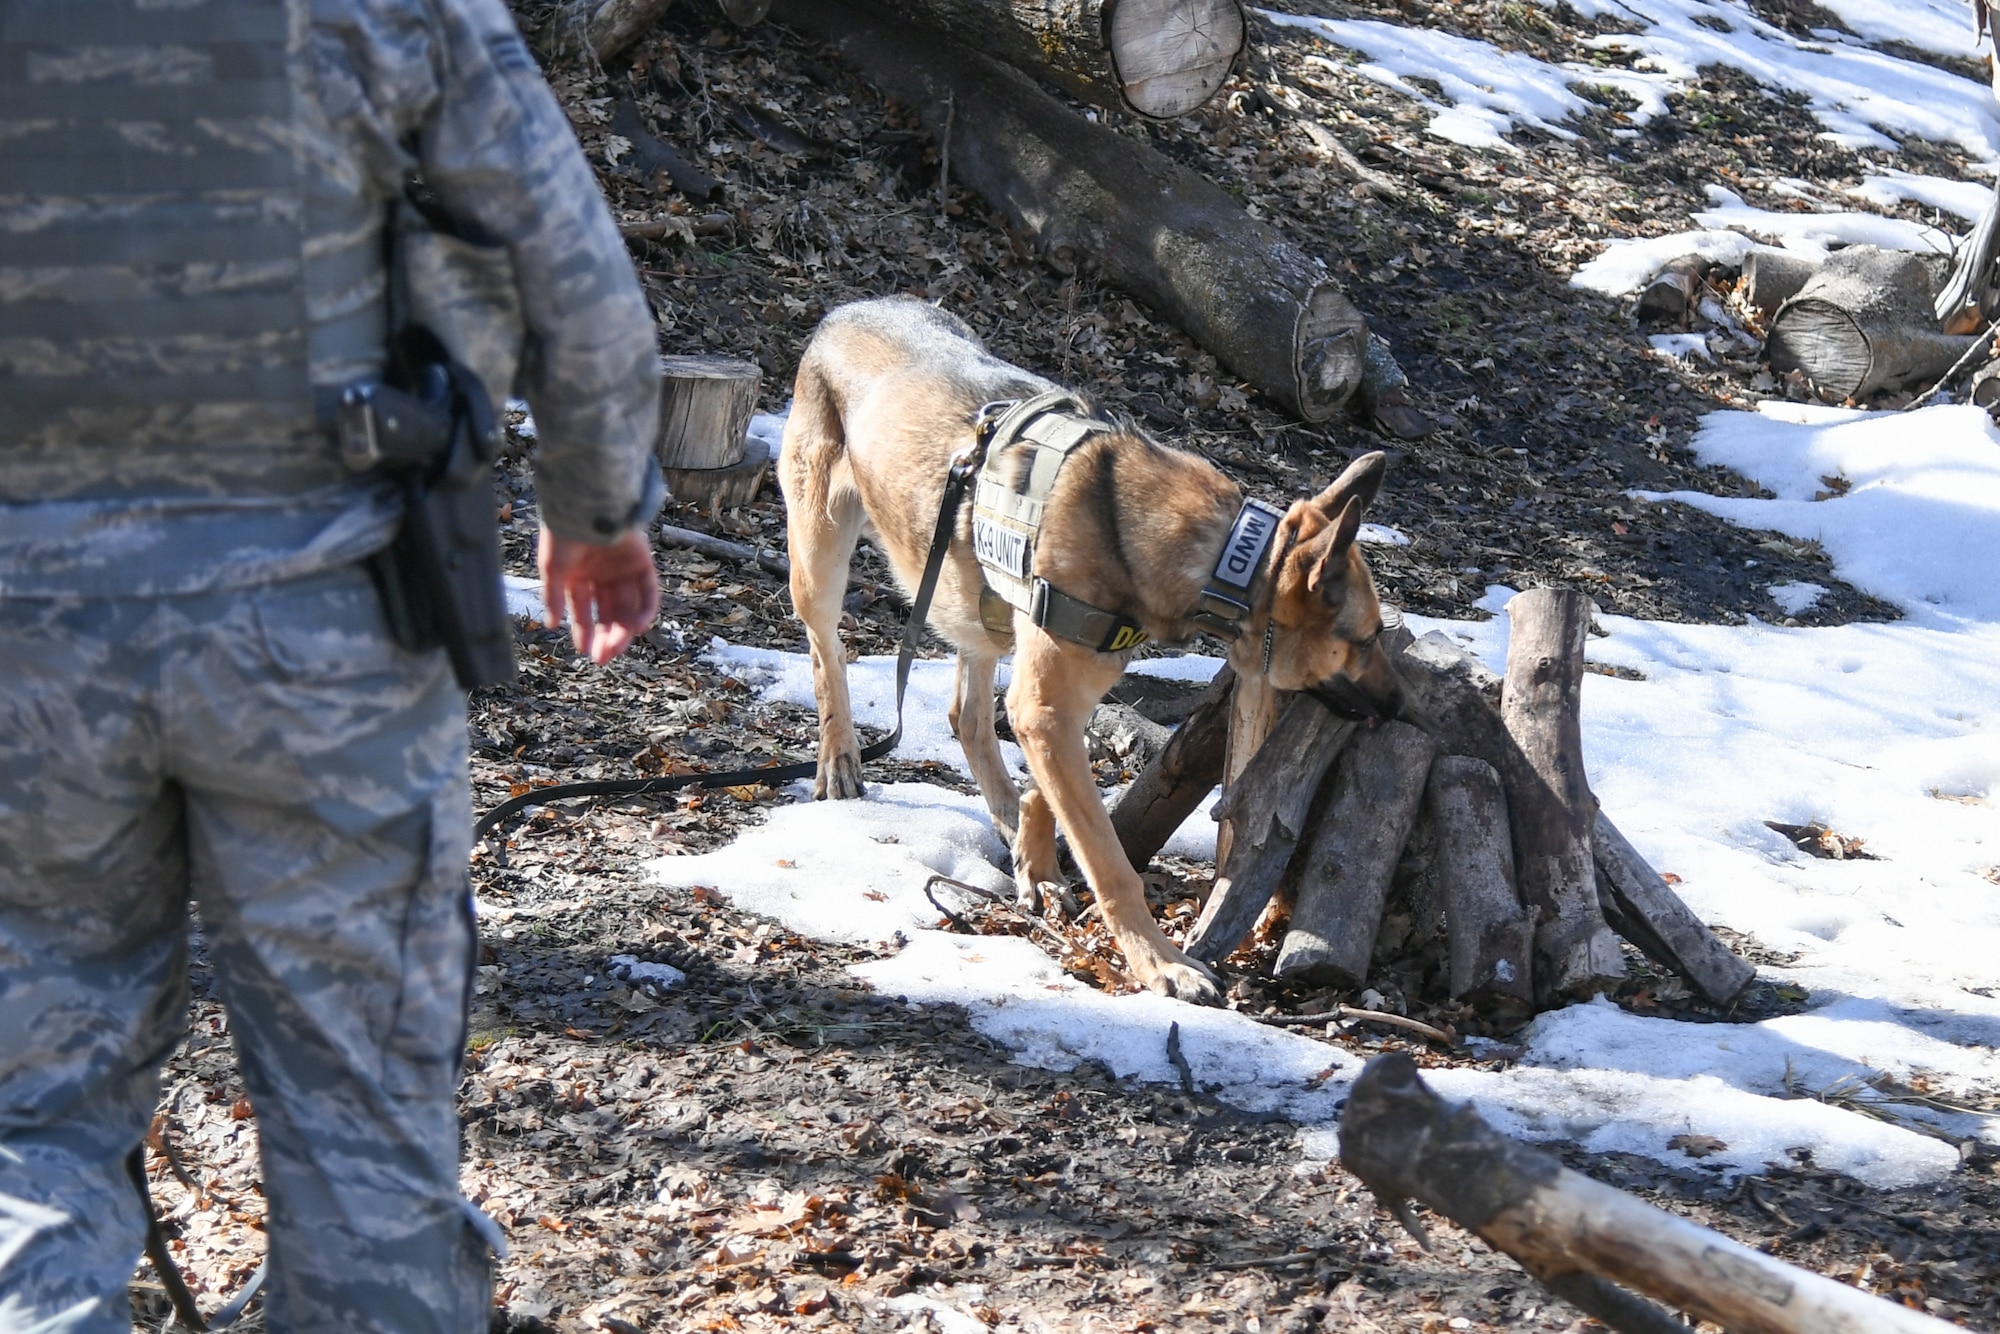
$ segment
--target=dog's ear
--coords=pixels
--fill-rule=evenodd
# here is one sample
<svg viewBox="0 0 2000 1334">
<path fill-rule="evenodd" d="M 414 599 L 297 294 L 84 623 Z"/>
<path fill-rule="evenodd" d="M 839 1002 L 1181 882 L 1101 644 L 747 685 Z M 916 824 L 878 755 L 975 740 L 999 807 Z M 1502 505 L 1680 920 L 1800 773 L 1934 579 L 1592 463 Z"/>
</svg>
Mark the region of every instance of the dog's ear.
<svg viewBox="0 0 2000 1334">
<path fill-rule="evenodd" d="M 1348 554 L 1358 534 L 1364 501 L 1351 497 L 1328 527 L 1315 537 L 1302 554 L 1308 562 L 1306 580 L 1307 589 L 1331 605 L 1337 605 L 1344 596 L 1346 589 L 1345 577 Z"/>
<path fill-rule="evenodd" d="M 1375 450 L 1353 461 L 1333 483 L 1311 503 L 1330 521 L 1339 515 L 1350 500 L 1358 502 L 1357 515 L 1371 504 L 1379 493 L 1386 473 L 1386 454 Z"/>
</svg>

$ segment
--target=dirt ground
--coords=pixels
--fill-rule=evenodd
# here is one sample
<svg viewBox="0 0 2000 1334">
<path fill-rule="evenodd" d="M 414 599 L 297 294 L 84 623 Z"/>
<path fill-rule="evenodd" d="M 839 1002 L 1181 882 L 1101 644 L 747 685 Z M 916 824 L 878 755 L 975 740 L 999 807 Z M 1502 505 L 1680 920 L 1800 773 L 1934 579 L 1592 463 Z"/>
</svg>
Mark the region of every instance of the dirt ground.
<svg viewBox="0 0 2000 1334">
<path fill-rule="evenodd" d="M 1799 388 L 1760 379 L 1753 351 L 1702 369 L 1653 358 L 1628 308 L 1567 287 L 1567 274 L 1611 237 L 1677 231 L 1714 181 L 1767 208 L 1801 207 L 1779 178 L 1837 195 L 1864 163 L 1822 140 L 1804 109 L 1714 70 L 1633 140 L 1608 104 L 1569 141 L 1527 132 L 1505 160 L 1424 137 L 1422 112 L 1259 21 L 1250 65 L 1208 109 L 1172 125 L 1112 124 L 1215 179 L 1339 272 L 1442 429 L 1416 444 L 1387 442 L 1352 423 L 1310 429 L 1279 415 L 1177 332 L 1089 274 L 1053 273 L 962 190 L 939 210 L 935 146 L 823 50 L 770 23 L 742 32 L 688 5 L 608 72 L 565 53 L 557 11 L 526 3 L 517 11 L 625 222 L 724 214 L 719 231 L 634 246 L 670 352 L 730 353 L 764 367 L 763 409 L 781 410 L 799 350 L 818 317 L 844 300 L 903 291 L 942 301 L 1009 358 L 1079 386 L 1280 503 L 1322 485 L 1363 450 L 1391 450 L 1391 480 L 1374 517 L 1413 540 L 1369 549 L 1385 598 L 1415 611 L 1466 617 L 1488 583 L 1583 587 L 1608 611 L 1675 621 L 1783 620 L 1767 586 L 1806 579 L 1831 590 L 1800 622 L 1893 618 L 1894 610 L 1841 583 L 1814 547 L 1628 497 L 1631 488 L 1755 494 L 1743 478 L 1695 464 L 1686 447 L 1700 413 Z M 845 970 L 876 952 L 808 942 L 732 909 L 716 893 L 650 884 L 648 860 L 720 846 L 782 797 L 766 787 L 544 809 L 516 831 L 504 866 L 485 848 L 473 864 L 484 937 L 464 1106 L 468 1191 L 510 1234 L 493 1327 L 505 1331 L 854 1330 L 1579 1330 L 1596 1328 L 1458 1228 L 1427 1218 L 1436 1249 L 1423 1252 L 1337 1164 L 1304 1160 L 1298 1128 L 1232 1111 L 1209 1090 L 1128 1084 L 1090 1066 L 1056 1073 L 1019 1067 L 951 1010 L 917 1009 L 862 988 Z M 523 624 L 521 685 L 473 699 L 475 801 L 482 810 L 532 783 L 760 764 L 811 754 L 811 715 L 763 703 L 696 656 L 707 639 L 802 649 L 782 584 L 759 568 L 663 548 L 663 623 L 620 664 L 591 670 L 554 634 Z M 1798 1264 L 1985 1330 L 2000 1320 L 2000 1197 L 1989 1158 L 1967 1146 L 1961 1172 L 1931 1188 L 1879 1193 L 1799 1159 L 1735 1183 L 1704 1167 L 1566 1153 L 1569 1164 Z M 254 1116 L 229 1063 L 226 1019 L 204 985 L 187 1045 L 173 1057 L 152 1176 L 176 1248 L 210 1308 L 243 1284 L 262 1249 Z M 1528 4 L 1380 2 L 1289 7 L 1441 27 L 1554 58 L 1607 58 L 1574 45 L 1592 24 Z M 651 129 L 720 179 L 722 201 L 689 203 L 632 170 L 609 125 L 623 95 L 634 95 Z M 1763 982 L 1731 1013 L 1713 1014 L 1643 967 L 1616 1000 L 1635 1010 L 1731 1023 L 1808 1005 L 1811 997 Z M 885 652 L 906 606 L 865 550 L 849 605 L 855 647 Z M 1355 997 L 1274 987 L 1245 956 L 1228 966 L 1232 1006 L 1282 1021 Z M 782 548 L 783 509 L 772 492 L 723 514 L 674 509 L 672 523 Z M 515 435 L 506 470 L 509 562 L 525 574 L 533 529 L 532 440 Z M 1308 1030 L 1352 1053 L 1410 1049 L 1424 1065 L 1474 1063 L 1470 1053 L 1364 1024 Z M 1479 1022 L 1426 1001 L 1422 962 L 1385 957 L 1375 986 L 1396 1003 L 1470 1033 Z M 1295 127 L 1302 106 L 1393 188 L 1356 183 Z M 1156 880 L 1169 906 L 1202 889 L 1212 867 L 1172 862 Z M 635 982 L 614 955 L 684 969 L 686 983 L 663 992 Z M 872 775 L 970 789 L 956 771 L 888 761 Z M 1840 27 L 1827 11 L 1765 0 L 1765 17 L 1802 29 Z M 138 1323 L 162 1329 L 165 1303 L 142 1265 Z M 1912 145 L 1929 170 L 1962 168 L 1948 151 Z"/>
</svg>

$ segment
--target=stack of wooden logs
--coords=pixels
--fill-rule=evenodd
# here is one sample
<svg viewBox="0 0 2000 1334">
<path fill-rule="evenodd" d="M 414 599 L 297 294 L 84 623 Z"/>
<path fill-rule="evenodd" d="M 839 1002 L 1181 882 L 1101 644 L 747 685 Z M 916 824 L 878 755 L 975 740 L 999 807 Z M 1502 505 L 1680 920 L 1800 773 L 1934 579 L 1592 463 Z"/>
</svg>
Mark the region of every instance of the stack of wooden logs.
<svg viewBox="0 0 2000 1334">
<path fill-rule="evenodd" d="M 1302 694 L 1281 703 L 1267 735 L 1226 785 L 1216 816 L 1224 822 L 1215 887 L 1185 948 L 1210 964 L 1235 951 L 1276 896 L 1293 904 L 1274 968 L 1277 975 L 1344 988 L 1364 986 L 1392 886 L 1409 897 L 1420 928 L 1442 917 L 1449 955 L 1449 995 L 1494 1016 L 1510 1016 L 1618 986 L 1627 974 L 1614 930 L 1715 1005 L 1733 1001 L 1755 972 L 1716 938 L 1598 809 L 1583 768 L 1579 705 L 1591 603 L 1579 593 L 1537 588 L 1511 600 L 1507 674 L 1499 679 L 1440 632 L 1415 639 L 1399 626 L 1384 635 L 1404 683 L 1407 703 L 1399 720 L 1371 725 L 1339 717 L 1315 696 Z M 1226 668 L 1197 708 L 1116 804 L 1111 816 L 1128 856 L 1140 869 L 1225 775 L 1235 682 Z"/>
</svg>

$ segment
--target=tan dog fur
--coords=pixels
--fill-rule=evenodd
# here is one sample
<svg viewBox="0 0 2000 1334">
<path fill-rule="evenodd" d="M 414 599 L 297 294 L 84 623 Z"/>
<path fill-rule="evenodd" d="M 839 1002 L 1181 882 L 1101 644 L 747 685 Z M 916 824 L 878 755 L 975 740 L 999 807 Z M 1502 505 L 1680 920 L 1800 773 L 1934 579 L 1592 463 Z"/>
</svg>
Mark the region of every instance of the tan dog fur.
<svg viewBox="0 0 2000 1334">
<path fill-rule="evenodd" d="M 802 357 L 778 469 L 788 513 L 792 597 L 809 642 L 821 728 L 814 796 L 852 799 L 863 792 L 839 626 L 851 551 L 869 526 L 906 591 L 916 588 L 924 568 L 951 457 L 972 442 L 975 416 L 988 401 L 1026 398 L 1056 386 L 992 356 L 963 322 L 916 299 L 894 298 L 842 306 L 823 320 Z M 1131 653 L 1103 654 L 1048 634 L 1017 612 L 1008 715 L 1035 783 L 1021 795 L 1006 769 L 994 730 L 994 681 L 1001 650 L 979 620 L 982 573 L 972 552 L 967 502 L 929 610 L 929 625 L 959 650 L 951 724 L 997 827 L 1011 841 L 1019 895 L 1032 904 L 1044 883 L 1060 884 L 1055 829 L 1059 821 L 1135 978 L 1154 990 L 1208 1004 L 1221 1000 L 1215 975 L 1172 945 L 1151 916 L 1139 877 L 1123 854 L 1093 778 L 1084 730 L 1094 707 L 1122 673 Z M 1035 572 L 1074 598 L 1133 617 L 1158 642 L 1191 638 L 1190 616 L 1243 500 L 1239 488 L 1208 463 L 1127 429 L 1096 436 L 1072 454 L 1058 477 L 1039 536 Z M 1259 602 L 1229 654 L 1240 679 L 1256 688 L 1301 689 L 1340 676 L 1384 717 L 1395 709 L 1396 678 L 1378 642 L 1382 616 L 1371 577 L 1355 541 L 1362 511 L 1381 484 L 1382 455 L 1359 459 L 1324 494 L 1291 505 L 1273 548 L 1286 553 L 1275 578 L 1258 582 Z M 1266 618 L 1275 624 L 1268 677 L 1261 671 Z"/>
</svg>

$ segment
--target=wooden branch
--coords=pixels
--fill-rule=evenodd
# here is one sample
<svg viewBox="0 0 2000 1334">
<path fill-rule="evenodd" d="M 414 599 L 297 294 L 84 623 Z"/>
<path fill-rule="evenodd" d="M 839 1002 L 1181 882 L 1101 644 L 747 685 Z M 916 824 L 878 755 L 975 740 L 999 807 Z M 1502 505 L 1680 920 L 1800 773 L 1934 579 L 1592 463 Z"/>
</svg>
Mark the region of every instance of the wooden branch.
<svg viewBox="0 0 2000 1334">
<path fill-rule="evenodd" d="M 1228 787 L 1216 813 L 1235 822 L 1236 837 L 1203 912 L 1184 948 L 1189 955 L 1212 964 L 1231 953 L 1256 921 L 1279 884 L 1305 826 L 1309 807 L 1324 775 L 1359 724 L 1337 718 L 1311 695 L 1294 695 L 1264 743 L 1236 781 Z"/>
<path fill-rule="evenodd" d="M 724 212 L 696 216 L 671 216 L 667 218 L 619 224 L 619 233 L 625 240 L 663 240 L 678 236 L 686 238 L 723 234 L 732 231 L 736 224 L 734 218 Z"/>
<path fill-rule="evenodd" d="M 1490 764 L 1468 756 L 1439 756 L 1430 769 L 1424 809 L 1432 830 L 1435 875 L 1443 898 L 1449 953 L 1449 995 L 1489 1012 L 1527 1013 L 1534 1005 L 1532 965 L 1534 914 L 1521 906 L 1516 885 L 1508 811 L 1499 776 Z"/>
<path fill-rule="evenodd" d="M 678 192 L 691 199 L 705 201 L 720 199 L 723 193 L 722 182 L 702 171 L 672 147 L 652 134 L 646 125 L 636 103 L 629 97 L 623 97 L 615 108 L 611 124 L 612 130 L 632 143 L 635 166 L 647 176 L 657 172 L 664 172 Z"/>
<path fill-rule="evenodd" d="M 1146 303 L 1285 410 L 1313 422 L 1328 420 L 1347 404 L 1363 376 L 1367 324 L 1321 263 L 1251 216 L 1222 188 L 1126 135 L 1080 118 L 1018 71 L 905 24 L 875 20 L 841 0 L 787 0 L 776 12 L 787 22 L 829 41 L 881 91 L 915 109 L 933 136 L 945 135 L 947 96 L 953 109 L 948 139 L 953 178 L 979 193 L 1056 268 L 1097 265 L 1106 279 Z"/>
<path fill-rule="evenodd" d="M 1933 314 L 1941 326 L 1949 332 L 1970 331 L 2000 316 L 2000 228 L 2000 181 L 1996 181 L 1995 191 L 1970 234 L 1957 248 L 1953 267 L 1933 305 Z"/>
<path fill-rule="evenodd" d="M 1774 372 L 1802 371 L 1820 394 L 1836 402 L 1864 398 L 1875 393 L 1931 383 L 1972 345 L 1971 336 L 1940 333 L 1935 315 L 1929 272 L 1920 256 L 1868 246 L 1851 246 L 1836 252 L 1772 317 L 1765 351 Z"/>
<path fill-rule="evenodd" d="M 1341 754 L 1312 817 L 1313 821 L 1293 869 L 1298 891 L 1290 926 L 1273 969 L 1275 975 L 1346 988 L 1364 985 L 1393 875 L 1422 801 L 1435 743 L 1427 733 L 1405 723 L 1393 722 L 1362 730 Z"/>
<path fill-rule="evenodd" d="M 1620 1283 L 1739 1334 L 1943 1334 L 1958 1327 L 1778 1260 L 1562 1167 L 1555 1157 L 1493 1132 L 1469 1105 L 1449 1106 L 1424 1085 L 1410 1056 L 1397 1053 L 1372 1059 L 1350 1092 L 1340 1125 L 1341 1160 L 1386 1204 L 1413 1199 L 1473 1231 L 1561 1293 L 1582 1292 L 1610 1302 L 1624 1296 L 1621 1310 L 1640 1322 L 1613 1327 L 1647 1332 L 1676 1327 L 1657 1323 L 1658 1313 L 1601 1284 L 1603 1279 Z"/>
<path fill-rule="evenodd" d="M 1171 119 L 1191 113 L 1212 98 L 1226 80 L 1246 43 L 1245 19 L 1240 0 L 870 0 L 873 6 L 1009 63 L 1081 99 L 1109 109 L 1128 109 L 1148 118 Z"/>
<path fill-rule="evenodd" d="M 1638 946 L 1648 958 L 1681 976 L 1714 1005 L 1728 1005 L 1756 975 L 1754 967 L 1731 951 L 1697 917 L 1601 811 L 1596 816 L 1593 837 L 1602 906 L 1614 930 Z"/>
<path fill-rule="evenodd" d="M 1238 680 L 1232 693 L 1221 784 L 1226 794 L 1269 735 L 1285 702 L 1264 675 Z M 1235 826 L 1219 809 L 1216 860 L 1218 868 L 1226 863 L 1235 838 Z"/>
<path fill-rule="evenodd" d="M 1541 587 L 1519 594 L 1507 603 L 1510 631 L 1500 717 L 1527 764 L 1532 781 L 1524 774 L 1507 791 L 1521 900 L 1539 911 L 1536 927 L 1536 988 L 1544 997 L 1588 995 L 1611 988 L 1625 978 L 1624 962 L 1599 905 L 1590 836 L 1597 809 L 1584 772 L 1580 722 L 1580 695 L 1591 602 L 1582 593 Z"/>
<path fill-rule="evenodd" d="M 700 532 L 661 523 L 656 530 L 657 540 L 663 545 L 688 549 L 710 557 L 742 563 L 754 563 L 778 578 L 788 580 L 790 576 L 789 560 L 783 554 L 771 549 L 758 549 Z"/>
<path fill-rule="evenodd" d="M 1166 745 L 1138 775 L 1109 811 L 1113 827 L 1134 870 L 1144 870 L 1152 858 L 1222 779 L 1223 759 L 1235 672 L 1226 664 L 1216 675 L 1194 709 L 1178 726 Z"/>
</svg>

